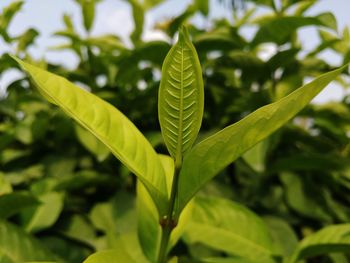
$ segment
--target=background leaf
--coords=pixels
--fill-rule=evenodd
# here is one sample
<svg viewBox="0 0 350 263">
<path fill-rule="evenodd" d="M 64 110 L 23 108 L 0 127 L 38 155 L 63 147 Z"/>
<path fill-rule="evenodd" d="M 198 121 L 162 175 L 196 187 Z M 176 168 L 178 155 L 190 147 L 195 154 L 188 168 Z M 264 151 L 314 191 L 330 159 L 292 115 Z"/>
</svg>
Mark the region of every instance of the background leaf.
<svg viewBox="0 0 350 263">
<path fill-rule="evenodd" d="M 16 226 L 11 224 L 4 221 L 0 221 L 0 257 L 6 258 L 5 262 L 15 263 L 20 262 L 40 260 L 43 261 L 56 260 L 54 259 L 58 258 L 49 251 L 38 241 L 32 237 Z"/>
<path fill-rule="evenodd" d="M 296 262 L 300 259 L 317 255 L 329 253 L 339 252 L 343 252 L 345 253 L 349 252 L 350 246 L 350 224 L 342 224 L 338 225 L 332 225 L 324 228 L 319 231 L 304 238 L 299 244 L 292 257 L 289 262 Z"/>
</svg>

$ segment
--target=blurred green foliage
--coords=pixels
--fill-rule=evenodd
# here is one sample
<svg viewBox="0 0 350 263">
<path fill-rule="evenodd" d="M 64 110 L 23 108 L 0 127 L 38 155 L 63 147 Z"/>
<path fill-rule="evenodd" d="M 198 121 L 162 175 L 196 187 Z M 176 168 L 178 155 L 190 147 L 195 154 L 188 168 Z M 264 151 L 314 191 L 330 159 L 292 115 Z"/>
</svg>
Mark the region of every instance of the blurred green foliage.
<svg viewBox="0 0 350 263">
<path fill-rule="evenodd" d="M 20 262 L 24 260 L 59 260 L 72 263 L 81 262 L 95 251 L 124 247 L 126 242 L 131 248 L 125 248 L 125 259 L 131 254 L 136 263 L 142 253 L 137 238 L 135 179 L 126 168 L 121 165 L 97 139 L 78 127 L 59 110 L 46 102 L 32 89 L 29 80 L 23 77 L 9 84 L 5 96 L 0 99 L 0 262 Z M 295 90 L 307 79 L 336 68 L 320 57 L 324 50 L 331 50 L 341 56 L 344 64 L 350 60 L 350 34 L 348 28 L 338 28 L 333 14 L 325 13 L 310 17 L 307 12 L 317 1 L 276 0 L 246 2 L 245 9 L 232 9 L 232 21 L 223 18 L 211 21 L 205 29 L 190 22 L 193 16 L 199 15 L 208 20 L 210 9 L 208 1 L 193 1 L 181 15 L 156 24 L 171 40 L 181 24 L 188 25 L 201 61 L 205 88 L 205 109 L 200 138 L 204 138 L 216 131 L 240 119 L 261 106 L 273 102 Z M 278 262 L 282 256 L 291 256 L 299 240 L 328 225 L 349 223 L 350 219 L 350 97 L 344 97 L 342 101 L 309 106 L 287 125 L 247 152 L 238 160 L 230 165 L 200 193 L 191 223 L 194 228 L 214 219 L 198 216 L 227 199 L 236 202 L 225 205 L 237 207 L 239 211 L 249 208 L 260 217 L 273 241 L 272 245 Z M 135 28 L 130 37 L 133 44 L 130 48 L 117 35 L 81 36 L 67 14 L 63 18 L 65 27 L 54 34 L 66 38 L 67 43 L 54 49 L 73 51 L 79 59 L 77 67 L 71 70 L 44 60 L 34 60 L 28 50 L 38 36 L 36 29 L 29 28 L 22 35 L 12 36 L 8 29 L 12 19 L 21 8 L 22 1 L 14 2 L 0 12 L 0 35 L 18 56 L 80 84 L 117 107 L 136 124 L 161 154 L 166 152 L 157 121 L 157 98 L 161 65 L 171 45 L 165 41 L 142 41 L 144 14 L 163 2 L 158 0 L 139 1 L 128 0 L 133 10 Z M 229 250 L 209 242 L 210 238 L 200 238 L 188 230 L 169 254 L 179 255 L 179 262 L 221 262 L 218 257 L 228 257 L 229 262 L 252 262 L 241 258 L 245 253 L 234 255 Z M 303 247 L 315 241 L 310 237 L 301 242 L 301 255 L 310 257 L 307 262 L 349 262 L 349 255 L 336 254 L 316 255 Z M 314 50 L 305 50 L 297 32 L 306 25 L 316 28 L 319 34 L 318 44 Z M 93 26 L 95 6 L 99 1 L 83 0 L 77 2 L 81 7 L 84 27 L 88 33 Z M 246 237 L 253 228 L 233 216 L 230 229 Z M 0 58 L 0 76 L 17 67 L 9 55 L 5 54 Z M 350 233 L 349 226 L 345 225 L 340 228 L 327 230 L 345 237 Z M 249 25 L 257 29 L 252 39 L 247 39 L 243 32 Z M 273 47 L 273 55 L 266 59 L 259 55 L 268 47 Z M 348 87 L 348 75 L 337 78 L 339 86 Z M 250 212 L 243 216 L 249 218 L 257 216 Z M 213 213 L 214 217 L 226 213 L 218 211 Z M 349 245 L 350 241 L 343 239 L 342 245 Z M 31 244 L 28 252 L 25 244 Z"/>
</svg>

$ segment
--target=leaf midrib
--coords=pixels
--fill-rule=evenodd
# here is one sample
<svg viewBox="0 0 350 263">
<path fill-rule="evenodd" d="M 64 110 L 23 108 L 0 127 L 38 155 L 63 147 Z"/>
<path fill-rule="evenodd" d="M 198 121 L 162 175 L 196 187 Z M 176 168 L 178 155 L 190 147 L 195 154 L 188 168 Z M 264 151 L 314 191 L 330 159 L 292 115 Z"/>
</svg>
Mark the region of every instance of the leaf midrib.
<svg viewBox="0 0 350 263">
<path fill-rule="evenodd" d="M 181 61 L 180 80 L 180 87 L 179 114 L 179 123 L 178 128 L 179 126 L 179 132 L 178 137 L 176 159 L 175 161 L 176 165 L 177 165 L 182 162 L 182 149 L 183 137 L 182 139 L 183 133 L 183 102 L 184 98 L 183 97 L 184 89 L 183 91 L 184 85 L 184 79 L 183 81 L 184 69 L 184 44 L 182 40 L 180 47 L 181 51 Z"/>
</svg>

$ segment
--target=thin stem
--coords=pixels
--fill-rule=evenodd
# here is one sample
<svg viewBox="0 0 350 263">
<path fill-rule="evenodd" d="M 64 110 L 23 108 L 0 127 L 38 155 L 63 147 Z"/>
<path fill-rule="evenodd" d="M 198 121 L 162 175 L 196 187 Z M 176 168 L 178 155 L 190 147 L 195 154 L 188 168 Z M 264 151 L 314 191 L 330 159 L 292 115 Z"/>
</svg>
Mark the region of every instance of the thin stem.
<svg viewBox="0 0 350 263">
<path fill-rule="evenodd" d="M 176 199 L 177 192 L 178 186 L 178 179 L 181 166 L 176 166 L 175 169 L 174 175 L 171 192 L 169 206 L 167 214 L 161 221 L 160 223 L 162 228 L 162 234 L 160 248 L 158 258 L 158 263 L 165 263 L 166 261 L 168 244 L 169 244 L 170 237 L 172 230 L 176 227 L 177 223 L 177 221 L 173 216 Z"/>
</svg>

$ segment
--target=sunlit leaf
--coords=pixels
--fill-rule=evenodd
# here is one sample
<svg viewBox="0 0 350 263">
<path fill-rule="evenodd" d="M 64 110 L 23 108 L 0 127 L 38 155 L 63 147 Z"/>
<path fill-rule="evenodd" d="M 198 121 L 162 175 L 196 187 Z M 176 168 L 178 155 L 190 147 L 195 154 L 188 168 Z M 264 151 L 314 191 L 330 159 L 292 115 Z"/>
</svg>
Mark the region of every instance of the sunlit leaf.
<svg viewBox="0 0 350 263">
<path fill-rule="evenodd" d="M 137 175 L 150 193 L 157 206 L 158 210 L 162 215 L 165 210 L 167 199 L 167 192 L 163 168 L 156 153 L 147 140 L 135 126 L 132 122 L 113 106 L 94 95 L 76 86 L 63 78 L 16 59 L 21 66 L 31 77 L 40 92 L 43 96 L 63 109 L 65 113 L 71 117 L 81 125 L 92 133 L 108 147 L 114 155 L 136 175 Z"/>
<path fill-rule="evenodd" d="M 259 260 L 269 262 L 274 262 L 272 258 L 272 241 L 267 229 L 262 220 L 253 213 L 244 207 L 228 200 L 219 198 L 196 197 L 193 204 L 192 217 L 187 224 L 184 237 L 186 242 L 191 244 L 199 242 L 217 250 L 223 251 L 231 255 L 238 256 L 253 260 Z"/>
<path fill-rule="evenodd" d="M 179 188 L 177 213 L 179 213 L 186 204 L 202 187 L 207 182 L 212 178 L 220 171 L 253 146 L 271 134 L 287 122 L 309 103 L 311 99 L 317 95 L 324 87 L 338 76 L 347 66 L 338 69 L 322 75 L 316 79 L 276 102 L 262 107 L 235 124 L 229 126 L 199 143 L 194 147 L 184 159 L 183 165 L 179 179 Z"/>
</svg>

